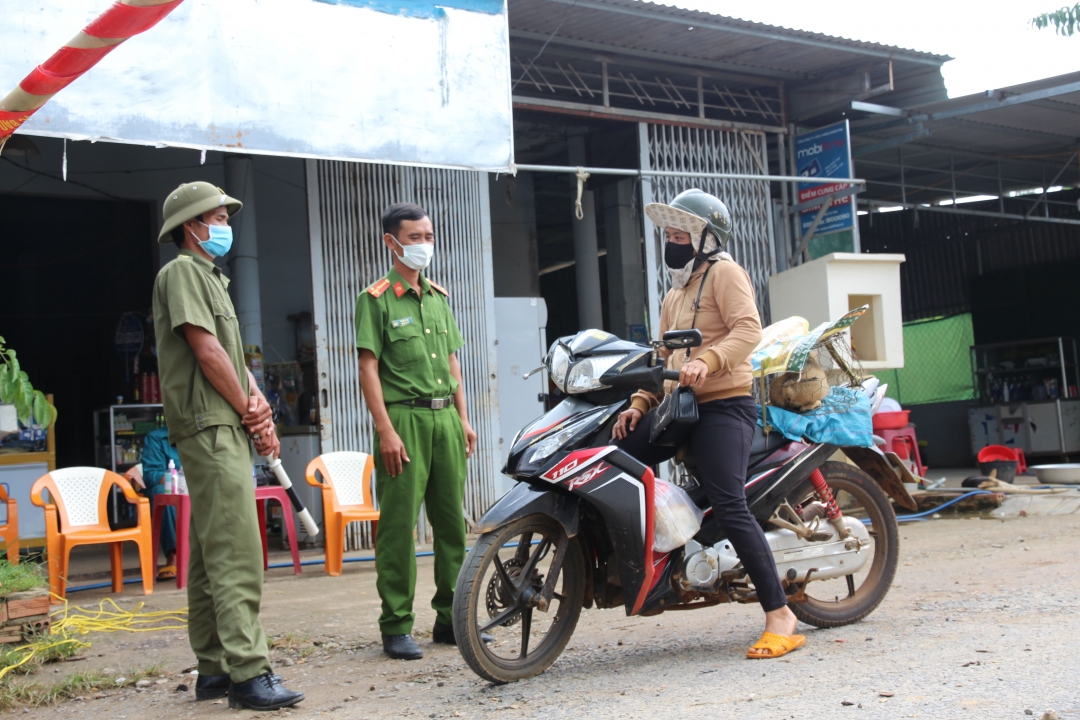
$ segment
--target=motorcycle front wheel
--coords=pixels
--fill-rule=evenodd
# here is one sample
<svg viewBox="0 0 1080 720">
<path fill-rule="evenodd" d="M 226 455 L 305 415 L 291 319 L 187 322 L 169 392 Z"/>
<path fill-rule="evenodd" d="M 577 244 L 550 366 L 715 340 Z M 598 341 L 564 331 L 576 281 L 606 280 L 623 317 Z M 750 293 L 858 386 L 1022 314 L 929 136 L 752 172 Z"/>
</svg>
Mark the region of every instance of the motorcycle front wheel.
<svg viewBox="0 0 1080 720">
<path fill-rule="evenodd" d="M 789 605 L 799 621 L 821 628 L 841 627 L 862 620 L 878 606 L 890 588 L 898 565 L 899 543 L 897 520 L 888 498 L 876 481 L 856 466 L 840 462 L 826 462 L 820 469 L 844 516 L 861 520 L 866 526 L 872 541 L 871 555 L 866 565 L 857 573 L 834 579 L 814 581 L 812 577 L 805 590 L 807 600 Z M 804 515 L 818 500 L 808 479 L 787 496 L 792 507 L 803 509 Z"/>
<path fill-rule="evenodd" d="M 558 522 L 547 516 L 536 515 L 520 519 L 481 536 L 468 555 L 458 577 L 453 608 L 454 630 L 460 652 L 467 663 L 476 674 L 494 683 L 507 683 L 540 674 L 553 664 L 567 644 L 575 628 L 583 605 L 585 585 L 585 569 L 580 544 L 570 539 Z M 544 598 L 553 563 L 560 554 L 563 560 L 550 585 L 553 590 L 549 601 Z M 494 640 L 486 644 L 481 637 L 486 633 Z"/>
</svg>

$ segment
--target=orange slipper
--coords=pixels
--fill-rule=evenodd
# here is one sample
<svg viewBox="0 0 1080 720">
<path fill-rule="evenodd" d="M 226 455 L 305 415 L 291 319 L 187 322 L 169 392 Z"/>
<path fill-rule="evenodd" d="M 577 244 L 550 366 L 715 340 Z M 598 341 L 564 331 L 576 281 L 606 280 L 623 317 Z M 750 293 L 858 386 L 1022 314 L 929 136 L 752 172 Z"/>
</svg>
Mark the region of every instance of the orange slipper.
<svg viewBox="0 0 1080 720">
<path fill-rule="evenodd" d="M 168 580 L 176 578 L 177 569 L 175 565 L 167 565 L 160 569 L 157 575 L 157 580 Z"/>
<path fill-rule="evenodd" d="M 805 644 L 805 635 L 793 635 L 788 637 L 767 632 L 764 632 L 759 641 L 748 650 L 746 656 L 750 659 L 772 659 L 781 657 Z"/>
</svg>

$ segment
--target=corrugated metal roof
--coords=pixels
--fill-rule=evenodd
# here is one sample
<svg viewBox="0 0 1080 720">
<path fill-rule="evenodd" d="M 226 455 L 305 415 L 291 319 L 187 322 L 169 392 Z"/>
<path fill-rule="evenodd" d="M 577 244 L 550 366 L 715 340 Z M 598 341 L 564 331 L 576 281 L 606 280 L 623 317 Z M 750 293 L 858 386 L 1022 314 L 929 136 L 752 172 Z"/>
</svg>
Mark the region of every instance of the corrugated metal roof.
<svg viewBox="0 0 1080 720">
<path fill-rule="evenodd" d="M 1062 167 L 1066 168 L 1055 184 L 1080 185 L 1077 158 L 1080 147 L 1080 71 L 1001 89 L 992 94 L 978 94 L 904 108 L 915 115 L 911 120 L 880 131 L 860 132 L 861 128 L 895 120 L 882 114 L 847 113 L 853 120 L 854 148 L 864 147 L 894 139 L 915 131 L 923 115 L 922 126 L 933 134 L 912 142 L 859 155 L 856 159 L 856 173 L 872 182 L 863 198 L 898 200 L 901 194 L 898 186 L 873 183 L 899 183 L 899 159 L 902 152 L 905 164 L 905 183 L 913 186 L 907 193 L 909 202 L 933 202 L 951 194 L 950 160 L 957 171 L 956 185 L 960 198 L 967 193 L 998 195 L 998 164 L 1001 168 L 1001 188 L 1006 192 L 1050 184 Z M 991 105 L 1009 98 L 1078 85 L 1076 90 L 1012 105 L 995 106 L 949 118 L 935 120 L 935 115 Z M 919 185 L 933 189 L 917 189 Z"/>
<path fill-rule="evenodd" d="M 509 28 L 548 35 L 558 32 L 554 42 L 561 38 L 592 41 L 616 48 L 664 53 L 674 61 L 692 64 L 696 61 L 727 64 L 748 74 L 775 79 L 804 80 L 871 61 L 892 61 L 899 66 L 920 65 L 936 68 L 951 58 L 946 56 L 774 26 L 638 0 L 508 0 Z"/>
<path fill-rule="evenodd" d="M 931 60 L 938 64 L 948 61 L 952 57 L 902 47 L 863 41 L 780 26 L 769 25 L 730 16 L 723 16 L 701 11 L 683 9 L 667 3 L 649 2 L 645 0 L 597 0 L 600 4 L 633 8 L 644 6 L 661 9 L 667 14 L 688 19 L 719 22 L 732 28 L 742 28 L 759 32 L 777 34 L 785 40 L 800 39 L 822 42 L 838 47 L 863 49 L 888 52 L 896 57 L 906 57 L 910 59 Z"/>
</svg>

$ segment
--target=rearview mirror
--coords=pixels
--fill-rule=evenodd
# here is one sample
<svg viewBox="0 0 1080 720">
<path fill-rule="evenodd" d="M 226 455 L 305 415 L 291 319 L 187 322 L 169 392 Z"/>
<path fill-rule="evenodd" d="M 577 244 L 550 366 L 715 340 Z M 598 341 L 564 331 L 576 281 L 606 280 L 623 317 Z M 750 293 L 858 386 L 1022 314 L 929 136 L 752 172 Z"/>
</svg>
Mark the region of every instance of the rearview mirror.
<svg viewBox="0 0 1080 720">
<path fill-rule="evenodd" d="M 683 330 L 671 331 L 664 333 L 662 343 L 665 348 L 672 349 L 678 349 L 699 347 L 703 341 L 701 332 L 697 329 Z"/>
</svg>

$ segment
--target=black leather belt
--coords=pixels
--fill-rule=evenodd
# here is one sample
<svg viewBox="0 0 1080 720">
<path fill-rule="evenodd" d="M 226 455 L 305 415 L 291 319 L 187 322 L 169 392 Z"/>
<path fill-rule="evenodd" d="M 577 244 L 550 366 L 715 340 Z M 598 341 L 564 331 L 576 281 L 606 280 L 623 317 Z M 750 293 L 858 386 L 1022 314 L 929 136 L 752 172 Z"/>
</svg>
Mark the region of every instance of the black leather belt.
<svg viewBox="0 0 1080 720">
<path fill-rule="evenodd" d="M 438 410 L 445 409 L 453 405 L 453 397 L 443 397 L 445 398 L 421 399 L 415 399 L 400 401 L 393 404 L 398 404 L 434 410 Z"/>
</svg>

